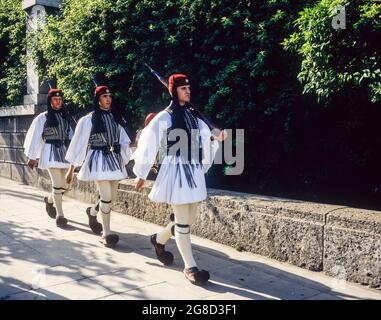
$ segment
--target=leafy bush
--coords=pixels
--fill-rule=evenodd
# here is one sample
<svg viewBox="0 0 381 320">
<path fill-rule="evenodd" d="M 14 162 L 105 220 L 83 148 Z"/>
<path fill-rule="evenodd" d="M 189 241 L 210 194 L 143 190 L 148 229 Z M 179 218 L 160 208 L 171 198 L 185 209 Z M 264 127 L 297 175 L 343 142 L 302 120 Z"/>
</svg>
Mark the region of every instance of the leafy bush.
<svg viewBox="0 0 381 320">
<path fill-rule="evenodd" d="M 318 2 L 315 6 L 309 7 L 303 10 L 296 22 L 298 30 L 291 35 L 284 43 L 285 47 L 294 51 L 302 57 L 301 69 L 298 77 L 304 86 L 304 92 L 313 93 L 320 98 L 331 98 L 333 94 L 345 89 L 361 88 L 366 91 L 371 101 L 376 102 L 381 100 L 381 48 L 379 44 L 381 37 L 381 3 L 370 0 L 364 1 L 324 0 Z M 339 5 L 344 6 L 346 13 L 346 28 L 337 30 L 332 27 L 332 19 L 338 13 L 334 8 Z"/>
<path fill-rule="evenodd" d="M 0 7 L 0 94 L 0 106 L 8 106 L 17 104 L 21 104 L 22 98 L 25 93 L 26 81 L 25 36 L 25 13 L 21 7 L 21 2 L 18 0 L 1 0 Z"/>
</svg>

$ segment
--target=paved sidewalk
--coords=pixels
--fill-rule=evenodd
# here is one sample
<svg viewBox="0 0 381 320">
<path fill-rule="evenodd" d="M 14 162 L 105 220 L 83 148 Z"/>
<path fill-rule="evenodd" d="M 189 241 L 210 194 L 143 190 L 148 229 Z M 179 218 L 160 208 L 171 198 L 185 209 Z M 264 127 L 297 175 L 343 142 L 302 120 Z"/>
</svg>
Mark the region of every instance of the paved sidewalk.
<svg viewBox="0 0 381 320">
<path fill-rule="evenodd" d="M 159 226 L 117 213 L 112 214 L 112 229 L 120 235 L 120 242 L 115 249 L 104 248 L 99 242 L 99 237 L 91 233 L 87 225 L 86 204 L 66 197 L 63 208 L 71 226 L 65 230 L 55 227 L 55 221 L 49 218 L 44 209 L 43 197 L 45 192 L 30 186 L 0 178 L 0 299 L 170 299 L 194 299 L 198 300 L 247 299 L 381 299 L 381 291 L 368 288 L 328 277 L 321 273 L 312 272 L 290 265 L 245 252 L 238 252 L 232 248 L 193 236 L 195 257 L 200 267 L 211 272 L 211 282 L 204 288 L 191 285 L 182 274 L 183 265 L 173 238 L 167 246 L 174 254 L 175 260 L 173 267 L 165 267 L 157 261 L 149 241 L 149 236 L 162 228 Z"/>
</svg>

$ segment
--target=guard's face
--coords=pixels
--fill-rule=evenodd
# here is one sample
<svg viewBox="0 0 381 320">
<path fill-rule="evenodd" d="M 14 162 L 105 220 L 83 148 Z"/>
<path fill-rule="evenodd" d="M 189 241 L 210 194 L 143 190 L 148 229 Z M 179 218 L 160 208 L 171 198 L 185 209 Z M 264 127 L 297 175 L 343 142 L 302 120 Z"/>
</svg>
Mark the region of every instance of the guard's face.
<svg viewBox="0 0 381 320">
<path fill-rule="evenodd" d="M 186 86 L 177 87 L 177 92 L 179 103 L 188 103 L 190 102 L 191 94 L 190 85 L 186 85 Z"/>
<path fill-rule="evenodd" d="M 51 105 L 54 110 L 58 110 L 62 108 L 63 105 L 63 101 L 62 97 L 52 97 L 51 100 Z"/>
<path fill-rule="evenodd" d="M 111 108 L 112 100 L 112 94 L 108 93 L 109 94 L 102 94 L 99 99 L 99 104 L 102 109 L 109 110 Z"/>
</svg>

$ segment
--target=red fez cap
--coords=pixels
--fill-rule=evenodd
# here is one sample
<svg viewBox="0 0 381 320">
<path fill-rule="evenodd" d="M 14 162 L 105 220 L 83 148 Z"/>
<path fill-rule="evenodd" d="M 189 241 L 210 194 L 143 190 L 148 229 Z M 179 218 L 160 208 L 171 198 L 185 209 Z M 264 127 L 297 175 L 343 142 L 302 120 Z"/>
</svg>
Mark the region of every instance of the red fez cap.
<svg viewBox="0 0 381 320">
<path fill-rule="evenodd" d="M 145 119 L 144 126 L 146 127 L 156 115 L 156 113 L 151 113 L 147 115 Z"/>
<path fill-rule="evenodd" d="M 105 86 L 97 86 L 95 90 L 95 96 L 99 97 L 100 96 L 103 94 L 108 94 L 112 92 L 110 90 L 109 87 Z"/>
<path fill-rule="evenodd" d="M 55 97 L 55 96 L 59 97 L 63 97 L 63 93 L 62 90 L 56 89 L 50 89 L 48 92 L 48 96 L 51 97 Z"/>
<path fill-rule="evenodd" d="M 170 94 L 173 95 L 173 90 L 177 88 L 178 87 L 189 85 L 190 85 L 189 80 L 187 76 L 183 74 L 174 74 L 170 76 L 168 82 L 168 89 Z"/>
</svg>

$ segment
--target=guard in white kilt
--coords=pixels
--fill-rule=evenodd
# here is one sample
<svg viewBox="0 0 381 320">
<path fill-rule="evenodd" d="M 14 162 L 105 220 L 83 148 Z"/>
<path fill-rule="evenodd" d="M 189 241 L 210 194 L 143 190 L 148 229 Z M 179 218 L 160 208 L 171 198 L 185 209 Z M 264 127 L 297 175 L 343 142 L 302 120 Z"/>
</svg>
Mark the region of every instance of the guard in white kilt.
<svg viewBox="0 0 381 320">
<path fill-rule="evenodd" d="M 171 104 L 153 118 L 140 134 L 138 145 L 133 156 L 135 163 L 133 171 L 136 176 L 136 190 L 141 190 L 155 160 L 159 150 L 165 150 L 165 156 L 158 156 L 161 160 L 160 167 L 156 180 L 149 195 L 150 200 L 160 203 L 166 203 L 171 205 L 174 213 L 174 221 L 160 232 L 151 236 L 151 240 L 159 260 L 166 265 L 173 263 L 173 254 L 165 250 L 165 245 L 172 235 L 173 224 L 176 243 L 185 264 L 184 273 L 187 279 L 192 283 L 198 285 L 203 285 L 209 280 L 209 272 L 198 268 L 192 252 L 190 233 L 190 227 L 196 218 L 199 203 L 207 198 L 205 182 L 205 175 L 212 163 L 219 145 L 217 139 L 212 139 L 212 133 L 208 126 L 193 111 L 189 104 L 191 95 L 189 81 L 186 75 L 176 73 L 169 78 L 169 91 L 172 97 Z M 224 133 L 219 140 L 224 140 Z"/>
<path fill-rule="evenodd" d="M 97 86 L 95 91 L 94 102 L 94 111 L 81 118 L 78 123 L 66 156 L 66 160 L 71 164 L 66 177 L 67 182 L 72 181 L 75 167 L 81 166 L 77 179 L 84 181 L 95 181 L 99 192 L 99 201 L 92 207 L 87 208 L 86 212 L 89 219 L 89 225 L 93 232 L 97 234 L 102 234 L 101 241 L 106 247 L 114 247 L 119 240 L 119 235 L 111 233 L 110 226 L 111 202 L 115 199 L 119 180 L 127 178 L 127 172 L 125 166 L 129 161 L 131 154 L 130 143 L 131 141 L 121 123 L 122 120 L 120 115 L 112 106 L 112 94 L 110 90 L 107 86 Z M 97 214 L 100 210 L 102 218 L 102 225 L 97 220 Z"/>
<path fill-rule="evenodd" d="M 37 166 L 41 169 L 47 169 L 51 179 L 52 187 L 52 191 L 48 196 L 44 198 L 47 213 L 51 218 L 56 219 L 56 225 L 64 228 L 67 224 L 67 220 L 64 216 L 62 204 L 62 197 L 68 187 L 65 181 L 65 174 L 69 164 L 65 159 L 65 155 L 71 138 L 73 134 L 73 130 L 70 126 L 70 117 L 63 103 L 63 92 L 58 89 L 50 89 L 48 93 L 47 107 L 47 111 L 40 114 L 34 119 L 26 135 L 24 146 L 24 152 L 28 159 L 28 166 L 32 169 Z"/>
</svg>

